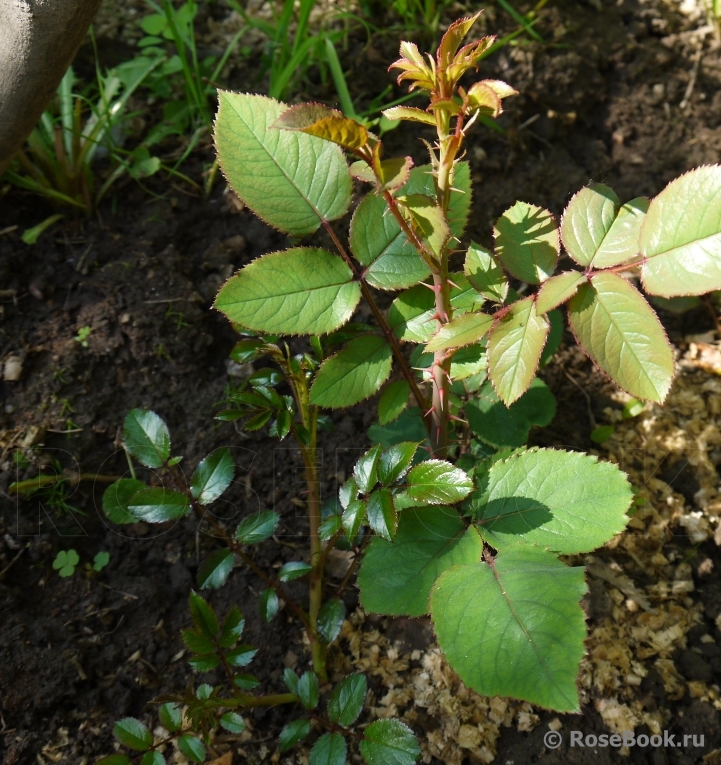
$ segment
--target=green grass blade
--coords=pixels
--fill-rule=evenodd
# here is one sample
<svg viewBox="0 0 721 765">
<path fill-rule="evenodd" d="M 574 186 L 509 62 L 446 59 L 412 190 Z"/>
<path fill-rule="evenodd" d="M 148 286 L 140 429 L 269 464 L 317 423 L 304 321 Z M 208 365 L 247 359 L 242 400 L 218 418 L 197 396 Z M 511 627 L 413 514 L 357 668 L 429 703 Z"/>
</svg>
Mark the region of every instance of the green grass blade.
<svg viewBox="0 0 721 765">
<path fill-rule="evenodd" d="M 507 0 L 497 0 L 498 4 L 518 23 L 522 25 L 527 34 L 533 39 L 539 42 L 544 42 L 543 38 L 537 33 L 527 18 L 519 13 Z"/>
</svg>

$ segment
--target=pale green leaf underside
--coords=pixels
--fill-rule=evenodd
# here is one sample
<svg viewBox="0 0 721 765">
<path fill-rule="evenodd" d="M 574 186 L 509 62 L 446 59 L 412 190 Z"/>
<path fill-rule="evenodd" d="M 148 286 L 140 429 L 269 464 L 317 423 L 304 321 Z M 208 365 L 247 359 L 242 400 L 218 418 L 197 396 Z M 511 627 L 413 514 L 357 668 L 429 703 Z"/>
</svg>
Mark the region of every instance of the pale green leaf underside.
<svg viewBox="0 0 721 765">
<path fill-rule="evenodd" d="M 352 182 L 341 148 L 327 141 L 301 132 L 277 129 L 271 127 L 288 107 L 265 96 L 219 91 L 219 109 L 215 126 L 215 139 L 220 165 L 231 187 L 253 212 L 268 223 L 286 233 L 301 237 L 315 231 L 323 219 L 334 220 L 345 214 L 351 202 Z"/>
<path fill-rule="evenodd" d="M 614 192 L 604 184 L 594 184 L 589 187 L 581 189 L 571 200 L 564 213 L 561 225 L 561 238 L 568 253 L 579 265 L 589 266 L 592 262 L 614 222 L 620 203 Z"/>
<path fill-rule="evenodd" d="M 312 404 L 328 408 L 339 408 L 354 405 L 374 394 L 387 379 L 390 374 L 392 363 L 392 352 L 387 342 L 381 337 L 370 335 L 356 338 L 348 343 L 343 350 L 323 362 L 310 391 L 310 400 Z"/>
<path fill-rule="evenodd" d="M 621 207 L 610 229 L 604 238 L 594 257 L 591 265 L 596 269 L 609 268 L 638 258 L 640 246 L 639 241 L 642 225 L 649 207 L 649 198 L 641 197 L 628 202 Z"/>
<path fill-rule="evenodd" d="M 534 376 L 549 332 L 550 325 L 546 316 L 537 316 L 534 299 L 530 297 L 514 302 L 507 314 L 497 321 L 490 333 L 488 344 L 488 354 L 489 376 L 501 400 L 508 406 L 518 399 L 528 388 Z"/>
<path fill-rule="evenodd" d="M 388 313 L 388 321 L 391 328 L 401 340 L 419 343 L 424 343 L 429 341 L 436 330 L 436 322 L 432 317 L 436 313 L 434 293 L 427 286 L 417 285 L 399 295 L 392 303 Z M 451 301 L 455 316 L 482 306 L 483 300 L 477 291 L 473 289 L 463 274 L 451 274 L 450 278 L 459 288 L 451 287 Z"/>
<path fill-rule="evenodd" d="M 339 256 L 319 248 L 294 248 L 288 250 L 269 254 L 255 260 L 229 279 L 219 292 L 214 305 L 232 321 L 255 331 L 283 334 L 324 334 L 335 330 L 349 320 L 359 301 L 361 292 L 359 284 L 353 280 L 352 271 Z"/>
<path fill-rule="evenodd" d="M 587 590 L 582 567 L 569 568 L 549 553 L 530 546 L 520 545 L 496 556 L 493 566 L 483 562 L 454 567 L 441 575 L 431 594 L 431 614 L 439 644 L 450 664 L 465 684 L 483 695 L 509 697 L 520 699 L 561 712 L 579 712 L 579 702 L 576 682 L 579 664 L 585 652 L 585 614 L 578 603 Z"/>
<path fill-rule="evenodd" d="M 613 273 L 601 272 L 593 277 L 590 283 L 582 285 L 568 304 L 569 323 L 578 342 L 594 362 L 620 387 L 638 398 L 660 402 L 664 400 L 670 387 L 675 369 L 673 353 L 661 324 L 651 308 L 641 295 L 628 281 Z"/>
<path fill-rule="evenodd" d="M 536 300 L 536 310 L 537 314 L 544 314 L 559 306 L 575 294 L 580 284 L 587 281 L 587 277 L 582 273 L 575 271 L 569 271 L 557 275 L 550 278 L 542 285 L 538 292 Z"/>
<path fill-rule="evenodd" d="M 408 241 L 395 217 L 388 212 L 384 199 L 374 194 L 368 194 L 359 205 L 352 219 L 350 230 L 350 244 L 353 254 L 364 267 L 364 275 L 367 282 L 378 289 L 395 290 L 408 288 L 426 278 L 430 273 L 428 266 L 423 262 L 413 246 Z"/>
<path fill-rule="evenodd" d="M 367 612 L 416 617 L 428 613 L 428 599 L 432 586 L 442 572 L 454 565 L 477 562 L 481 557 L 483 546 L 480 536 L 473 527 L 467 528 L 455 510 L 444 506 L 403 510 L 401 514 L 395 541 L 391 542 L 376 537 L 371 542 L 363 558 L 358 577 L 362 605 Z"/>
<path fill-rule="evenodd" d="M 559 235 L 556 223 L 551 213 L 543 208 L 518 201 L 497 220 L 494 230 L 495 238 L 495 254 L 506 269 L 515 277 L 530 284 L 540 284 L 553 273 L 559 251 Z"/>
<path fill-rule="evenodd" d="M 667 297 L 703 294 L 721 288 L 721 166 L 713 165 L 698 168 L 674 180 L 652 201 L 641 232 L 640 243 L 641 254 L 648 259 L 642 266 L 642 279 L 644 287 L 649 294 Z"/>
<path fill-rule="evenodd" d="M 479 529 L 483 537 L 494 548 L 502 550 L 521 541 L 535 544 L 562 554 L 570 554 L 590 551 L 604 544 L 625 528 L 628 517 L 626 513 L 632 499 L 631 487 L 623 473 L 612 463 L 598 462 L 595 457 L 586 454 L 548 449 L 532 449 L 495 463 L 490 471 L 487 491 L 487 503 L 480 516 Z"/>
<path fill-rule="evenodd" d="M 469 313 L 458 316 L 443 326 L 433 337 L 424 350 L 429 352 L 451 348 L 458 348 L 475 343 L 489 331 L 494 322 L 494 318 L 488 314 L 478 313 Z"/>
</svg>

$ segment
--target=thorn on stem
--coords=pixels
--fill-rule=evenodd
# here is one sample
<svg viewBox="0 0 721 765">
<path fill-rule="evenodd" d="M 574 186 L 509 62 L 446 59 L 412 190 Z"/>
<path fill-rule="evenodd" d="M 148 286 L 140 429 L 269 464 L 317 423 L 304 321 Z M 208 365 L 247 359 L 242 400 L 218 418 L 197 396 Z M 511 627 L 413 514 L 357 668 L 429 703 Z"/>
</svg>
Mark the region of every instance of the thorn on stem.
<svg viewBox="0 0 721 765">
<path fill-rule="evenodd" d="M 424 417 L 428 416 L 435 412 L 436 410 L 434 405 L 432 405 L 424 415 Z"/>
</svg>

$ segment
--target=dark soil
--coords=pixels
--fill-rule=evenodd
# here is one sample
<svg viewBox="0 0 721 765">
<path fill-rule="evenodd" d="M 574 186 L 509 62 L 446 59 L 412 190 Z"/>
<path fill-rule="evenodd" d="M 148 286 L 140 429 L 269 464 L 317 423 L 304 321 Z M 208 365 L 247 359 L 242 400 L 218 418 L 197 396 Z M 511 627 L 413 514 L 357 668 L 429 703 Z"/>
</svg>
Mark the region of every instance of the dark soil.
<svg viewBox="0 0 721 765">
<path fill-rule="evenodd" d="M 212 534 L 189 519 L 167 528 L 110 526 L 100 510 L 103 484 L 81 483 L 67 500 L 82 513 L 61 513 L 44 498 L 18 502 L 6 493 L 10 482 L 32 477 L 52 458 L 71 471 L 119 476 L 128 470 L 117 432 L 129 408 L 152 408 L 168 422 L 181 466 L 190 471 L 212 448 L 232 446 L 240 470 L 219 516 L 225 521 L 270 506 L 282 513 L 281 545 L 262 545 L 259 562 L 268 568 L 298 557 L 304 543 L 301 476 L 295 452 L 262 435 L 242 439 L 231 425 L 212 420 L 229 379 L 226 360 L 235 338 L 226 320 L 209 308 L 218 287 L 236 269 L 265 252 L 286 247 L 286 241 L 235 204 L 220 182 L 208 201 L 153 179 L 154 198 L 132 183 L 118 188 L 93 220 L 55 228 L 29 248 L 19 235 L 52 212 L 44 203 L 14 191 L 5 194 L 0 212 L 0 360 L 15 354 L 23 359 L 22 377 L 16 382 L 0 382 L 2 451 L 0 470 L 0 754 L 8 765 L 42 762 L 89 762 L 112 751 L 112 722 L 125 715 L 144 716 L 149 700 L 161 692 L 183 688 L 189 675 L 178 631 L 189 622 L 186 603 L 199 562 L 214 545 Z M 717 161 L 721 142 L 721 61 L 709 35 L 693 36 L 694 23 L 660 0 L 558 0 L 549 4 L 537 29 L 552 45 L 529 43 L 504 49 L 481 66 L 483 76 L 503 77 L 520 91 L 500 120 L 506 134 L 477 129 L 468 148 L 476 186 L 468 238 L 489 243 L 494 219 L 518 198 L 561 212 L 571 194 L 592 180 L 610 184 L 622 200 L 658 193 L 670 179 L 693 167 Z M 229 585 L 209 597 L 221 611 L 236 602 L 249 623 L 243 641 L 263 647 L 252 667 L 268 691 L 281 690 L 284 658 L 304 655 L 299 628 L 284 612 L 269 625 L 260 624 L 254 600 L 261 582 L 240 568 Z M 551 427 L 532 435 L 535 443 L 590 448 L 589 406 L 598 413 L 607 405 L 605 380 L 583 368 L 591 382 L 590 405 L 557 363 L 543 373 L 558 398 L 559 414 Z M 663 686 L 646 679 L 649 697 L 673 710 L 670 731 L 706 735 L 703 749 L 631 750 L 631 763 L 692 763 L 721 745 L 719 713 L 700 701 L 663 702 Z M 613 748 L 543 748 L 544 723 L 528 735 L 506 730 L 499 743 L 498 763 L 606 763 L 630 761 Z M 323 492 L 330 498 L 354 451 L 367 447 L 366 429 L 375 416 L 372 403 L 334 417 L 335 430 L 323 437 Z M 385 68 L 394 55 L 398 40 L 379 35 L 345 62 L 355 87 L 371 95 L 392 79 Z M 673 340 L 712 329 L 710 318 L 700 309 L 681 317 L 663 316 Z M 721 609 L 718 575 L 698 582 L 695 596 L 705 602 L 709 633 Z M 387 148 L 425 161 L 422 148 L 409 129 L 388 134 Z M 61 579 L 51 566 L 58 550 L 77 549 L 81 561 L 73 577 Z M 588 708 L 582 717 L 564 719 L 564 730 L 605 733 L 598 713 Z M 284 712 L 265 712 L 259 739 L 278 733 Z M 110 552 L 110 564 L 97 575 L 84 569 L 98 551 Z M 500 12 L 488 14 L 488 30 L 502 34 L 512 28 Z M 10 457 L 18 445 L 39 463 L 18 469 Z M 691 676 L 708 671 L 688 657 L 679 663 Z M 721 571 L 721 557 L 712 543 L 705 551 Z M 74 338 L 82 327 L 91 327 L 86 347 Z M 705 660 L 716 683 L 721 681 L 720 665 Z M 696 77 L 693 73 L 697 49 L 702 56 Z"/>
</svg>

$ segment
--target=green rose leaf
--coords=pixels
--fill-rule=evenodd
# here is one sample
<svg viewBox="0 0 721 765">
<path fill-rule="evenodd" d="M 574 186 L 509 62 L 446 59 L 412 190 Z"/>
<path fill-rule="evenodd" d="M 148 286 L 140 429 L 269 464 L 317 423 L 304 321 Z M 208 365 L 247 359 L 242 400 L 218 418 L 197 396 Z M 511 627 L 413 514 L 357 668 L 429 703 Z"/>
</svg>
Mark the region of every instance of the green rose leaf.
<svg viewBox="0 0 721 765">
<path fill-rule="evenodd" d="M 415 466 L 408 475 L 407 480 L 408 484 L 407 493 L 411 499 L 422 505 L 433 504 L 455 503 L 466 497 L 473 489 L 473 483 L 465 472 L 442 460 L 428 460 Z"/>
<path fill-rule="evenodd" d="M 438 330 L 426 346 L 425 351 L 430 352 L 462 347 L 475 343 L 487 334 L 494 323 L 494 317 L 483 313 L 467 313 L 452 319 Z"/>
<path fill-rule="evenodd" d="M 334 514 L 324 519 L 319 527 L 319 536 L 322 541 L 328 541 L 342 528 L 342 516 L 339 514 Z"/>
<path fill-rule="evenodd" d="M 407 239 L 395 217 L 389 213 L 384 198 L 370 193 L 359 204 L 353 216 L 350 228 L 350 246 L 353 254 L 364 267 L 364 275 L 367 282 L 378 289 L 395 290 L 408 288 L 429 276 L 430 270 Z"/>
<path fill-rule="evenodd" d="M 350 544 L 354 540 L 366 516 L 366 502 L 362 500 L 351 500 L 344 511 L 342 517 L 342 524 L 346 538 Z"/>
<path fill-rule="evenodd" d="M 614 273 L 599 272 L 591 277 L 590 282 L 581 286 L 568 305 L 569 323 L 578 343 L 592 360 L 620 387 L 636 397 L 661 403 L 665 399 L 671 385 L 675 368 L 673 352 L 663 328 L 654 312 L 638 291 L 626 280 Z"/>
<path fill-rule="evenodd" d="M 413 231 L 428 250 L 438 258 L 444 246 L 447 242 L 451 235 L 450 229 L 443 211 L 435 201 L 435 195 L 432 197 L 421 194 L 413 194 L 396 197 L 400 209 L 410 224 Z"/>
<path fill-rule="evenodd" d="M 407 406 L 410 393 L 410 386 L 406 380 L 399 380 L 388 384 L 381 395 L 378 403 L 379 421 L 381 425 L 385 425 L 390 422 L 398 418 L 403 411 Z"/>
<path fill-rule="evenodd" d="M 455 565 L 478 562 L 483 550 L 482 540 L 474 527 L 467 528 L 454 508 L 442 507 L 407 508 L 401 515 L 395 540 L 391 543 L 377 537 L 372 540 L 364 555 L 358 576 L 361 603 L 367 612 L 416 617 L 429 613 L 428 599 L 433 585 L 442 572 Z"/>
<path fill-rule="evenodd" d="M 129 748 L 136 751 L 144 751 L 153 745 L 153 738 L 151 733 L 145 725 L 135 718 L 128 717 L 120 720 L 115 723 L 113 729 L 114 736 L 120 743 Z"/>
<path fill-rule="evenodd" d="M 358 122 L 343 115 L 340 111 L 315 103 L 303 103 L 291 107 L 284 112 L 275 124 L 275 127 L 291 130 L 297 130 L 337 144 L 347 150 L 352 151 L 361 148 L 367 144 L 369 137 L 367 129 Z"/>
<path fill-rule="evenodd" d="M 347 745 L 343 736 L 338 733 L 324 733 L 316 742 L 311 750 L 309 757 L 309 765 L 345 765 L 347 753 Z"/>
<path fill-rule="evenodd" d="M 334 597 L 327 600 L 322 606 L 318 615 L 318 631 L 320 635 L 326 642 L 331 643 L 337 638 L 341 630 L 346 611 L 344 603 L 339 599 Z"/>
<path fill-rule="evenodd" d="M 671 182 L 651 203 L 640 234 L 640 254 L 646 259 L 642 266 L 641 275 L 645 290 L 650 294 L 669 298 L 678 296 L 699 295 L 721 288 L 721 166 L 713 165 L 696 168 Z"/>
<path fill-rule="evenodd" d="M 544 382 L 537 378 L 532 381 L 527 392 L 510 407 L 506 407 L 501 401 L 490 383 L 485 383 L 466 405 L 466 416 L 473 432 L 483 441 L 496 448 L 524 446 L 532 426 L 544 427 L 552 421 L 556 411 L 555 398 Z"/>
<path fill-rule="evenodd" d="M 411 765 L 416 762 L 421 752 L 419 745 L 411 729 L 399 720 L 395 719 L 380 719 L 372 723 L 364 730 L 363 739 L 358 747 L 367 765 Z"/>
<path fill-rule="evenodd" d="M 310 565 L 302 561 L 293 561 L 284 564 L 278 574 L 279 580 L 283 582 L 291 581 L 306 575 L 312 570 Z"/>
<path fill-rule="evenodd" d="M 543 283 L 536 297 L 536 314 L 541 315 L 549 312 L 568 300 L 577 292 L 579 286 L 589 280 L 585 275 L 576 271 L 570 271 L 553 276 Z"/>
<path fill-rule="evenodd" d="M 563 215 L 561 226 L 561 238 L 568 253 L 580 266 L 589 267 L 600 249 L 616 218 L 620 203 L 614 192 L 608 187 L 602 184 L 592 184 L 591 186 L 581 189 L 570 201 Z"/>
<path fill-rule="evenodd" d="M 334 220 L 344 215 L 351 201 L 352 183 L 345 159 L 339 147 L 314 136 L 271 127 L 289 107 L 264 96 L 232 93 L 220 90 L 218 94 L 219 110 L 215 125 L 215 141 L 220 165 L 230 185 L 247 206 L 264 221 L 290 235 L 301 236 L 314 232 L 324 220 Z"/>
<path fill-rule="evenodd" d="M 228 611 L 222 625 L 219 641 L 221 647 L 227 648 L 232 646 L 240 637 L 244 629 L 245 621 L 238 607 L 234 605 Z"/>
<path fill-rule="evenodd" d="M 380 446 L 375 446 L 370 449 L 359 459 L 354 467 L 353 474 L 357 491 L 365 494 L 371 490 L 377 482 L 377 478 L 378 462 L 380 458 L 382 450 Z"/>
<path fill-rule="evenodd" d="M 395 420 L 384 426 L 375 424 L 368 428 L 368 437 L 372 443 L 378 443 L 386 448 L 398 443 L 412 440 L 418 443 L 424 442 L 429 435 L 420 409 L 414 406 L 408 408 Z"/>
<path fill-rule="evenodd" d="M 528 389 L 535 375 L 548 334 L 550 326 L 548 319 L 542 315 L 537 315 L 534 297 L 529 297 L 512 304 L 506 314 L 497 320 L 490 332 L 487 349 L 489 376 L 501 400 L 509 406 L 521 397 Z"/>
<path fill-rule="evenodd" d="M 569 568 L 552 554 L 531 546 L 518 545 L 500 553 L 490 562 L 479 562 L 455 567 L 442 574 L 430 595 L 431 614 L 438 642 L 450 664 L 466 686 L 485 696 L 508 696 L 561 712 L 580 712 L 576 681 L 579 664 L 585 652 L 585 614 L 578 603 L 587 590 L 582 567 Z"/>
<path fill-rule="evenodd" d="M 238 734 L 242 733 L 246 729 L 246 725 L 242 717 L 238 714 L 234 712 L 227 712 L 220 717 L 220 725 L 226 730 L 231 733 Z"/>
<path fill-rule="evenodd" d="M 109 755 L 100 759 L 96 763 L 96 765 L 129 765 L 133 761 L 128 757 L 121 754 L 112 754 L 114 755 Z"/>
<path fill-rule="evenodd" d="M 453 237 L 460 239 L 463 235 L 469 215 L 472 197 L 470 166 L 467 161 L 459 161 L 454 166 L 451 195 L 447 217 L 447 222 Z M 436 193 L 431 165 L 422 165 L 412 169 L 408 183 L 402 188 L 402 193 L 410 195 L 417 194 L 434 197 Z"/>
<path fill-rule="evenodd" d="M 163 755 L 158 751 L 147 751 L 142 757 L 140 761 L 140 765 L 165 765 L 166 761 Z"/>
<path fill-rule="evenodd" d="M 299 741 L 306 737 L 310 731 L 310 721 L 306 719 L 297 719 L 287 724 L 282 730 L 279 737 L 279 747 L 281 752 L 285 752 Z"/>
<path fill-rule="evenodd" d="M 495 549 L 504 550 L 522 540 L 562 554 L 571 554 L 590 551 L 604 544 L 624 529 L 628 520 L 626 513 L 633 498 L 631 487 L 625 475 L 612 463 L 598 462 L 595 456 L 549 449 L 532 449 L 495 462 L 489 472 L 484 506 L 477 516 L 480 534 Z"/>
<path fill-rule="evenodd" d="M 134 409 L 127 414 L 124 422 L 123 433 L 124 444 L 128 451 L 144 465 L 150 468 L 161 468 L 170 455 L 170 438 L 167 426 L 163 420 L 154 412 L 148 410 Z"/>
<path fill-rule="evenodd" d="M 592 266 L 599 269 L 612 267 L 638 258 L 640 247 L 640 233 L 650 202 L 646 197 L 640 197 L 629 202 L 621 207 L 610 229 L 604 238 L 592 261 Z"/>
<path fill-rule="evenodd" d="M 138 519 L 151 523 L 160 523 L 181 518 L 190 510 L 190 502 L 186 496 L 177 491 L 159 487 L 145 489 L 135 494 L 130 501 L 128 508 L 131 514 Z"/>
<path fill-rule="evenodd" d="M 201 505 L 207 505 L 219 497 L 231 483 L 234 475 L 235 466 L 230 451 L 226 446 L 214 451 L 199 463 L 191 479 L 191 492 Z"/>
<path fill-rule="evenodd" d="M 547 210 L 519 201 L 503 214 L 495 224 L 495 254 L 507 271 L 520 280 L 532 284 L 539 284 L 552 275 L 559 252 L 559 234 L 556 222 L 552 214 Z"/>
<path fill-rule="evenodd" d="M 104 492 L 102 501 L 103 511 L 109 520 L 118 524 L 126 524 L 137 523 L 139 519 L 130 513 L 128 506 L 132 497 L 140 491 L 144 490 L 147 486 L 141 481 L 130 478 L 122 478 L 109 486 Z"/>
<path fill-rule="evenodd" d="M 245 645 L 240 645 L 226 654 L 226 661 L 230 666 L 240 668 L 247 666 L 253 659 L 259 650 L 253 646 Z"/>
<path fill-rule="evenodd" d="M 365 676 L 361 674 L 354 674 L 341 681 L 335 688 L 328 703 L 328 716 L 331 721 L 345 727 L 351 726 L 358 718 L 363 708 L 367 690 L 367 682 Z"/>
<path fill-rule="evenodd" d="M 485 298 L 496 303 L 505 303 L 509 288 L 508 281 L 502 268 L 495 257 L 486 249 L 475 243 L 471 243 L 468 249 L 464 265 L 464 272 L 471 285 Z"/>
<path fill-rule="evenodd" d="M 377 468 L 377 480 L 384 486 L 390 486 L 404 476 L 411 464 L 414 456 L 419 446 L 418 442 L 403 442 L 392 445 L 383 451 L 380 457 Z"/>
<path fill-rule="evenodd" d="M 279 601 L 277 593 L 273 588 L 269 587 L 261 591 L 258 602 L 260 615 L 263 622 L 268 623 L 277 615 L 279 608 Z"/>
<path fill-rule="evenodd" d="M 388 540 L 392 540 L 395 535 L 398 521 L 398 517 L 395 509 L 391 492 L 387 489 L 381 489 L 372 493 L 367 501 L 366 512 L 368 523 L 375 533 Z"/>
<path fill-rule="evenodd" d="M 306 671 L 298 680 L 295 692 L 303 706 L 310 711 L 317 707 L 319 699 L 319 685 L 317 675 L 311 671 Z"/>
<path fill-rule="evenodd" d="M 214 306 L 227 316 L 229 320 L 255 331 L 277 334 L 325 334 L 336 330 L 349 320 L 359 301 L 361 292 L 358 282 L 354 281 L 351 269 L 340 257 L 326 250 L 309 247 L 298 247 L 280 252 L 271 253 L 256 259 L 228 280 L 217 295 Z"/>
<path fill-rule="evenodd" d="M 161 724 L 170 732 L 177 732 L 182 726 L 182 714 L 176 703 L 165 703 L 159 707 L 159 716 Z"/>
<path fill-rule="evenodd" d="M 344 349 L 324 361 L 317 374 L 310 391 L 310 400 L 312 404 L 327 408 L 338 408 L 351 406 L 373 395 L 387 379 L 390 374 L 392 365 L 392 351 L 385 339 L 375 335 L 364 335 L 351 340 Z"/>
<path fill-rule="evenodd" d="M 388 312 L 388 323 L 398 337 L 403 340 L 418 343 L 427 343 L 436 331 L 436 323 L 433 317 L 436 312 L 434 293 L 427 286 L 417 285 L 399 295 L 393 302 Z M 481 307 L 483 300 L 462 273 L 452 273 L 449 278 L 459 287 L 452 287 L 450 294 L 455 316 Z"/>
<path fill-rule="evenodd" d="M 210 639 L 214 639 L 218 632 L 218 625 L 217 616 L 211 605 L 195 592 L 191 591 L 189 598 L 189 607 L 191 618 L 196 629 L 200 635 Z"/>
<path fill-rule="evenodd" d="M 192 762 L 199 763 L 203 763 L 206 756 L 206 748 L 200 739 L 195 736 L 188 734 L 184 734 L 177 739 L 177 745 L 182 754 Z"/>
<path fill-rule="evenodd" d="M 245 518 L 239 525 L 236 530 L 235 536 L 237 540 L 244 544 L 255 544 L 266 540 L 272 536 L 276 529 L 280 520 L 279 514 L 273 511 L 260 511 Z"/>
<path fill-rule="evenodd" d="M 221 549 L 214 551 L 208 555 L 198 569 L 197 578 L 197 583 L 200 589 L 216 589 L 222 586 L 226 581 L 234 565 L 234 555 L 232 551 L 228 549 Z"/>
</svg>

